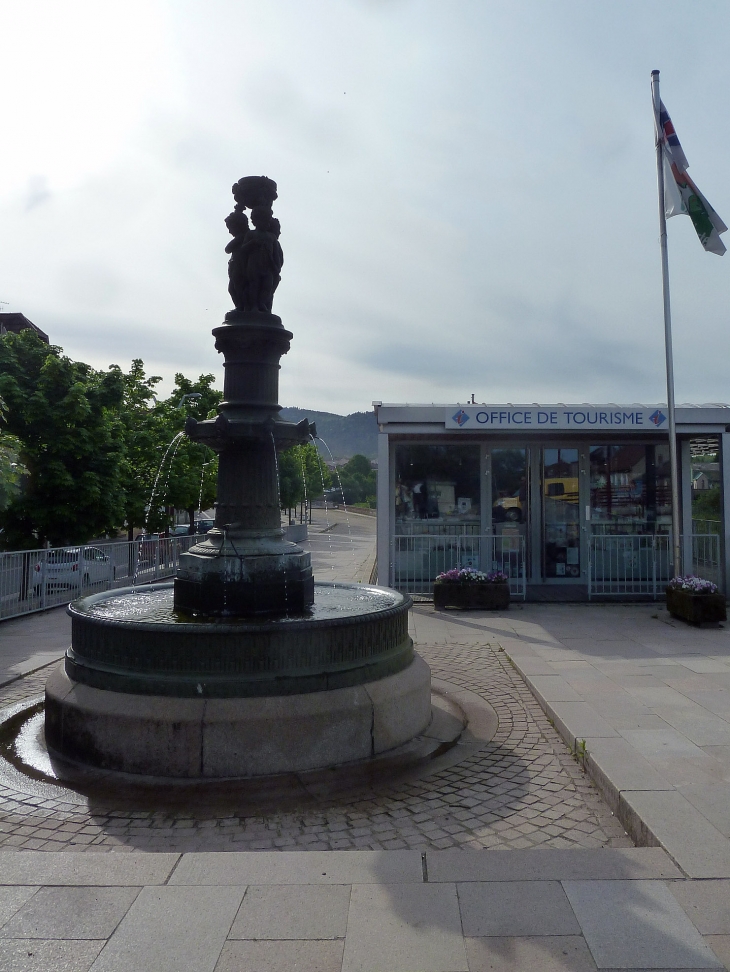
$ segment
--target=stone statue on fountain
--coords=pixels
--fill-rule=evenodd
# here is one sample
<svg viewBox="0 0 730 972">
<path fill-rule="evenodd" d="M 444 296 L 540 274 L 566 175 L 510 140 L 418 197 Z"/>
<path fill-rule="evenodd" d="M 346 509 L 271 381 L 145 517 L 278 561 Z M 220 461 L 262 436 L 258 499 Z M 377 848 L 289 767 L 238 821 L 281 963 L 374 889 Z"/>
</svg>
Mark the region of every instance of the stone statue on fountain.
<svg viewBox="0 0 730 972">
<path fill-rule="evenodd" d="M 271 209 L 277 196 L 276 182 L 261 175 L 242 178 L 231 187 L 236 205 L 225 221 L 232 238 L 225 249 L 229 256 L 229 292 L 235 307 L 225 315 L 225 323 L 214 330 L 216 349 L 225 356 L 224 400 L 217 418 L 198 422 L 190 416 L 185 427 L 189 438 L 207 445 L 220 455 L 215 525 L 206 538 L 182 555 L 175 583 L 175 607 L 193 614 L 247 616 L 299 613 L 309 610 L 315 595 L 309 554 L 283 538 L 280 515 L 276 452 L 311 440 L 317 428 L 306 419 L 296 424 L 280 419 L 278 399 L 279 361 L 288 352 L 292 335 L 272 311 L 273 296 L 280 280 L 283 256 L 279 240 L 280 226 Z"/>
<path fill-rule="evenodd" d="M 245 177 L 231 187 L 237 204 L 224 222 L 233 238 L 225 248 L 230 257 L 228 268 L 229 278 L 229 292 L 237 312 L 228 314 L 229 321 L 246 312 L 271 313 L 274 293 L 280 281 L 283 262 L 283 252 L 279 242 L 280 222 L 273 216 L 272 203 L 277 198 L 276 183 L 265 177 Z M 250 226 L 246 208 L 251 208 Z"/>
</svg>

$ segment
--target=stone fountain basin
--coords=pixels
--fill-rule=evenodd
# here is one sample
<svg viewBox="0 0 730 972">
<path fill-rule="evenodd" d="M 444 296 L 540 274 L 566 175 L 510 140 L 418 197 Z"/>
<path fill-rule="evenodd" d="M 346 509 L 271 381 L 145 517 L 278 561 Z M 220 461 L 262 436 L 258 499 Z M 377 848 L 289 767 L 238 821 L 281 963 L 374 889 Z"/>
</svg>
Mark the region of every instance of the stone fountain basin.
<svg viewBox="0 0 730 972">
<path fill-rule="evenodd" d="M 131 591 L 104 592 L 72 603 L 73 646 L 46 685 L 45 735 L 50 752 L 99 768 L 161 777 L 184 778 L 251 777 L 312 770 L 375 757 L 397 748 L 425 730 L 431 718 L 430 668 L 415 652 L 406 627 L 410 598 L 388 589 L 352 584 L 315 584 L 315 607 L 310 616 L 275 620 L 222 622 L 181 617 L 172 611 L 172 584 Z"/>
<path fill-rule="evenodd" d="M 186 615 L 173 608 L 173 582 L 145 587 L 105 592 L 77 599 L 68 608 L 72 621 L 72 647 L 66 652 L 65 669 L 71 679 L 95 688 L 127 693 L 196 698 L 220 698 L 294 695 L 349 687 L 396 674 L 412 663 L 415 653 L 408 632 L 410 598 L 390 589 L 351 583 L 316 583 L 314 608 L 306 614 L 273 619 L 225 619 Z"/>
</svg>

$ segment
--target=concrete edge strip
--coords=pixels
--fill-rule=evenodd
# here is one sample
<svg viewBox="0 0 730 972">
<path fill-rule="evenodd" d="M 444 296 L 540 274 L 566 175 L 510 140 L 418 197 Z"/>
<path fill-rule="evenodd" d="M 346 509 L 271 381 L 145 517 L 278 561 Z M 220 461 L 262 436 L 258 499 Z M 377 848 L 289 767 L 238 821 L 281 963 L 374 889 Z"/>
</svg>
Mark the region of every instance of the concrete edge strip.
<svg viewBox="0 0 730 972">
<path fill-rule="evenodd" d="M 533 681 L 531 676 L 524 671 L 519 659 L 500 644 L 501 648 L 514 668 L 518 672 L 554 728 L 592 781 L 607 804 L 637 846 L 648 846 L 661 847 L 684 875 L 689 876 L 686 871 L 656 835 L 648 824 L 622 795 L 622 793 L 591 757 L 590 752 L 581 753 L 579 740 L 539 690 Z M 537 657 L 530 651 L 530 657 Z M 523 650 L 521 654 L 528 654 Z"/>
<path fill-rule="evenodd" d="M 65 656 L 66 649 L 63 649 L 62 653 L 55 659 L 50 662 L 47 662 L 35 668 L 28 671 L 16 674 L 4 681 L 0 681 L 0 689 L 8 686 L 19 680 L 27 677 L 41 671 L 45 668 L 58 664 L 59 661 L 62 661 Z"/>
</svg>

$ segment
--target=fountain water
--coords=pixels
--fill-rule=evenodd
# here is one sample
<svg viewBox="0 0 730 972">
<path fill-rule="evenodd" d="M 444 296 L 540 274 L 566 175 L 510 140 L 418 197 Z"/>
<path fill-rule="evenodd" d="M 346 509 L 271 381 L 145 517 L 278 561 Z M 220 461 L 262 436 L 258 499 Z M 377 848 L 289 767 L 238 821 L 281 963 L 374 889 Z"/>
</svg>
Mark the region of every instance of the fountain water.
<svg viewBox="0 0 730 972">
<path fill-rule="evenodd" d="M 349 513 L 345 497 L 345 493 L 340 474 L 331 450 L 326 441 L 319 436 L 316 438 L 324 445 L 328 452 L 330 457 L 330 461 L 332 462 L 340 493 L 346 522 L 348 536 L 350 541 L 351 551 L 354 562 L 355 554 L 354 541 L 352 535 Z M 319 464 L 321 469 L 322 461 L 318 451 Z"/>
<path fill-rule="evenodd" d="M 219 453 L 215 527 L 182 557 L 174 584 L 151 585 L 144 590 L 107 592 L 79 599 L 70 606 L 73 644 L 46 687 L 46 739 L 50 750 L 67 758 L 110 770 L 166 777 L 243 777 L 312 769 L 370 758 L 394 749 L 421 733 L 430 721 L 430 669 L 415 653 L 408 631 L 409 598 L 389 589 L 345 583 L 314 583 L 309 554 L 282 536 L 276 471 L 276 451 L 309 440 L 317 431 L 306 419 L 295 425 L 279 418 L 278 389 L 279 359 L 288 351 L 292 335 L 270 310 L 282 263 L 278 222 L 271 213 L 277 185 L 265 177 L 246 177 L 232 187 L 237 206 L 225 222 L 235 238 L 228 244 L 230 292 L 236 307 L 212 333 L 225 361 L 224 399 L 217 418 L 200 422 L 188 418 L 186 434 Z"/>
<path fill-rule="evenodd" d="M 169 464 L 167 465 L 166 478 L 161 491 L 164 496 L 166 492 L 171 469 L 180 443 L 185 436 L 185 432 L 177 432 L 168 445 L 158 467 L 148 503 L 146 508 L 145 525 L 145 529 L 149 529 L 149 519 L 153 508 L 152 504 L 157 491 L 158 483 L 163 470 L 166 465 L 168 456 L 172 453 Z"/>
</svg>

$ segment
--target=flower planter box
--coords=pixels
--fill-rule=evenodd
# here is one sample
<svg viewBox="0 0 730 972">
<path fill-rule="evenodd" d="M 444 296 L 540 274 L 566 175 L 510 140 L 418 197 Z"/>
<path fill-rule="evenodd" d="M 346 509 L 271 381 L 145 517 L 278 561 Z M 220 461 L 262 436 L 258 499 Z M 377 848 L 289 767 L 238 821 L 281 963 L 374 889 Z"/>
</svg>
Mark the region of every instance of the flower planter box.
<svg viewBox="0 0 730 972">
<path fill-rule="evenodd" d="M 505 583 L 435 583 L 433 587 L 434 605 L 436 609 L 443 609 L 449 607 L 468 609 L 505 610 L 509 605 L 510 601 L 509 585 Z"/>
<path fill-rule="evenodd" d="M 696 625 L 706 622 L 717 622 L 726 620 L 727 616 L 725 596 L 719 593 L 695 593 L 686 590 L 667 588 L 666 593 L 666 602 L 668 611 L 672 616 Z"/>
</svg>

